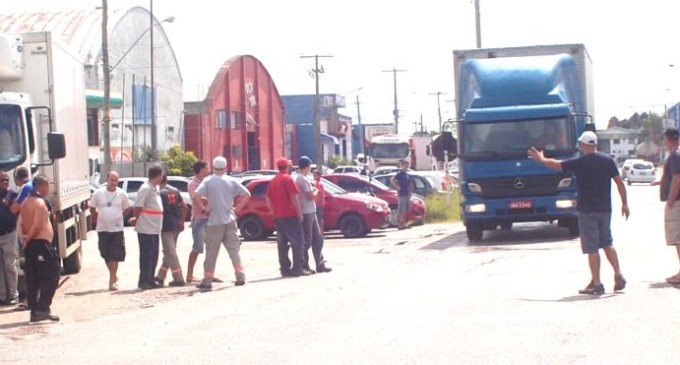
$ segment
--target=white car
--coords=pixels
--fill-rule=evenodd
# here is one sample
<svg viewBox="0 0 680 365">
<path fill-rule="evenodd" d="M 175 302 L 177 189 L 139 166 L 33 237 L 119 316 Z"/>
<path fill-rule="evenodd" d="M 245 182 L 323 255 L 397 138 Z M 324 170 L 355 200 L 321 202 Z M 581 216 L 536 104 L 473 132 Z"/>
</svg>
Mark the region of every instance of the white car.
<svg viewBox="0 0 680 365">
<path fill-rule="evenodd" d="M 643 162 L 638 162 L 631 165 L 627 173 L 627 182 L 629 186 L 633 183 L 651 183 L 656 180 L 656 170 L 654 165 L 650 162 L 642 161 Z"/>
<path fill-rule="evenodd" d="M 644 160 L 640 159 L 626 159 L 623 164 L 621 170 L 621 177 L 624 181 L 628 176 L 628 172 L 630 168 L 633 164 L 638 163 L 645 162 Z"/>
<path fill-rule="evenodd" d="M 146 177 L 121 177 L 119 179 L 118 186 L 126 192 L 131 203 L 134 204 L 138 191 L 142 184 L 148 180 Z M 188 212 L 186 218 L 188 222 L 191 218 L 191 207 L 192 203 L 187 189 L 187 185 L 191 178 L 180 176 L 168 176 L 168 184 L 178 189 L 183 200 L 187 206 Z"/>
<path fill-rule="evenodd" d="M 337 166 L 333 171 L 333 173 L 361 173 L 363 167 L 359 166 L 351 165 L 347 165 L 345 166 Z"/>
</svg>

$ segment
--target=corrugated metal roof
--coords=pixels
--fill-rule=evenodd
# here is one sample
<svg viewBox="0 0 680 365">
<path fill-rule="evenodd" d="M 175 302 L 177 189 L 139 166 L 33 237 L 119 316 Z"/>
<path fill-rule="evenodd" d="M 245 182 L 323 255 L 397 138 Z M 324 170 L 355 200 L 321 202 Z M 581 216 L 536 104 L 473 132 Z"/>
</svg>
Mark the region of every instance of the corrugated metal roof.
<svg viewBox="0 0 680 365">
<path fill-rule="evenodd" d="M 88 10 L 78 10 L 51 12 L 41 12 L 6 14 L 0 14 L 0 33 L 10 33 L 33 32 L 50 31 L 56 34 L 74 50 L 83 56 L 82 62 L 90 65 L 101 49 L 101 35 L 102 13 L 100 9 L 93 8 Z M 114 9 L 109 11 L 108 22 L 109 33 L 127 12 L 123 9 Z"/>
</svg>

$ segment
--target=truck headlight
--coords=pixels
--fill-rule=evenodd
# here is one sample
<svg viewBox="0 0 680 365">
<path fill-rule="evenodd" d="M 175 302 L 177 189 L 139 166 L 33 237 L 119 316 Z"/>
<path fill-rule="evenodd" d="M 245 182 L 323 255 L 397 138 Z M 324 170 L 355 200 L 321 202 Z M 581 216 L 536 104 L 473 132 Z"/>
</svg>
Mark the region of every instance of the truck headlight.
<svg viewBox="0 0 680 365">
<path fill-rule="evenodd" d="M 486 211 L 486 208 L 485 204 L 481 203 L 479 204 L 473 204 L 465 206 L 465 211 L 469 213 L 482 213 Z"/>
<path fill-rule="evenodd" d="M 479 184 L 475 183 L 467 183 L 467 186 L 470 191 L 474 193 L 481 193 L 482 191 L 481 187 Z"/>
<path fill-rule="evenodd" d="M 576 201 L 571 199 L 565 199 L 561 200 L 557 200 L 555 203 L 556 205 L 556 208 L 561 209 L 575 208 L 576 206 Z"/>
<path fill-rule="evenodd" d="M 384 209 L 379 205 L 371 203 L 367 203 L 366 205 L 367 209 L 372 210 L 378 212 L 380 212 Z"/>
<path fill-rule="evenodd" d="M 566 188 L 570 186 L 572 184 L 573 180 L 570 176 L 569 178 L 565 178 L 560 180 L 558 184 L 558 188 Z"/>
</svg>

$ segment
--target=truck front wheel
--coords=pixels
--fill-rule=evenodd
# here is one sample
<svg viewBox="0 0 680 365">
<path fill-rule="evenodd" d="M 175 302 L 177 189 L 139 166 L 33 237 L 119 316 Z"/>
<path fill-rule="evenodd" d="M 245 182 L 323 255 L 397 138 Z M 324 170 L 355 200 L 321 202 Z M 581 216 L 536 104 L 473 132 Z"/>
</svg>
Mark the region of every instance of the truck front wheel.
<svg viewBox="0 0 680 365">
<path fill-rule="evenodd" d="M 471 223 L 467 223 L 466 226 L 466 233 L 469 241 L 472 242 L 477 242 L 482 240 L 483 234 L 483 230 L 481 226 L 481 225 Z"/>
</svg>

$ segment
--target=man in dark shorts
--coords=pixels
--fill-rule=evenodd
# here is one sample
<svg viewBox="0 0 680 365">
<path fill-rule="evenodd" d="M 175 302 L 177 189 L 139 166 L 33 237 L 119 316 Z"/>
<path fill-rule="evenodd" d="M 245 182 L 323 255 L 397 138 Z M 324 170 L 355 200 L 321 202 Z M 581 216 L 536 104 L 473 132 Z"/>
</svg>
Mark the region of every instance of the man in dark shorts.
<svg viewBox="0 0 680 365">
<path fill-rule="evenodd" d="M 282 157 L 277 160 L 276 164 L 279 171 L 277 175 L 270 181 L 266 195 L 267 204 L 274 217 L 277 236 L 277 244 L 281 275 L 285 277 L 294 277 L 310 275 L 312 273 L 304 268 L 304 242 L 302 224 L 303 216 L 298 199 L 298 190 L 289 172 L 289 163 L 287 159 Z M 288 244 L 292 250 L 292 267 L 288 252 Z"/>
<path fill-rule="evenodd" d="M 621 213 L 627 220 L 630 213 L 627 204 L 627 193 L 616 164 L 610 156 L 597 152 L 597 136 L 594 132 L 586 131 L 579 138 L 579 147 L 584 155 L 562 161 L 545 157 L 543 153 L 534 147 L 530 148 L 527 152 L 530 158 L 553 170 L 573 171 L 578 182 L 578 191 L 577 206 L 579 218 L 579 226 L 582 249 L 583 253 L 588 255 L 588 260 L 592 278 L 587 287 L 579 291 L 580 294 L 603 294 L 605 290 L 600 278 L 600 262 L 599 249 L 603 249 L 614 271 L 614 291 L 625 289 L 626 281 L 621 273 L 617 253 L 613 246 L 613 239 L 611 234 L 610 225 L 612 209 L 611 204 L 611 180 L 616 183 L 622 204 Z"/>
<path fill-rule="evenodd" d="M 119 178 L 118 172 L 112 170 L 107 175 L 107 180 L 105 185 L 96 190 L 91 199 L 89 205 L 93 220 L 96 224 L 96 229 L 98 233 L 98 243 L 100 254 L 106 263 L 109 273 L 109 290 L 118 290 L 117 278 L 118 263 L 124 261 L 126 256 L 124 233 L 124 212 L 129 209 L 130 205 L 129 199 L 125 191 L 117 186 Z"/>
<path fill-rule="evenodd" d="M 408 174 L 409 162 L 405 160 L 400 163 L 401 170 L 390 179 L 391 184 L 398 190 L 398 208 L 397 212 L 398 220 L 398 229 L 402 230 L 406 228 L 407 217 L 410 206 L 410 202 L 412 191 L 411 178 Z"/>
</svg>

